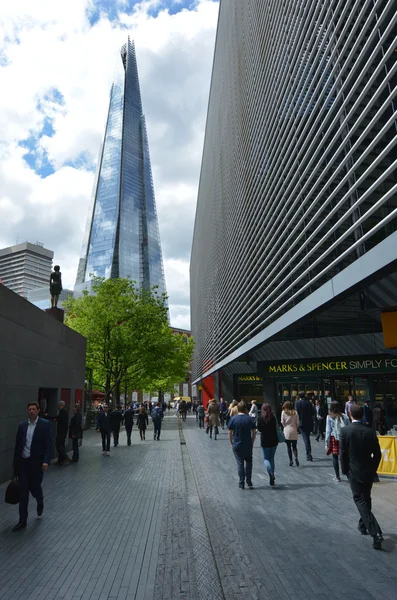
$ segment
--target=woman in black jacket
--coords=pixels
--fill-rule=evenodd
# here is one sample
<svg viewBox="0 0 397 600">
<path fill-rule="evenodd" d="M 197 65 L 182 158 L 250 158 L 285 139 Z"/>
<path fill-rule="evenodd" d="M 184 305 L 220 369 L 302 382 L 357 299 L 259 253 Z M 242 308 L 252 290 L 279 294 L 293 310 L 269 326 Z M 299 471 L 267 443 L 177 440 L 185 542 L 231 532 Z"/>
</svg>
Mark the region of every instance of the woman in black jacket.
<svg viewBox="0 0 397 600">
<path fill-rule="evenodd" d="M 80 412 L 80 404 L 75 404 L 73 408 L 74 413 L 70 421 L 69 430 L 69 439 L 72 439 L 73 451 L 72 462 L 78 462 L 79 458 L 79 440 L 83 438 L 82 420 L 82 416 Z"/>
<path fill-rule="evenodd" d="M 274 458 L 278 443 L 277 428 L 277 422 L 271 406 L 265 402 L 261 408 L 261 412 L 258 421 L 257 428 L 261 435 L 261 444 L 264 461 L 264 463 L 269 475 L 269 481 L 271 486 L 275 486 L 275 463 Z"/>
<path fill-rule="evenodd" d="M 140 434 L 141 441 L 146 439 L 145 438 L 145 433 L 148 423 L 148 416 L 147 414 L 144 406 L 141 406 L 139 412 L 137 416 L 137 423 L 136 423 L 139 430 Z"/>
</svg>

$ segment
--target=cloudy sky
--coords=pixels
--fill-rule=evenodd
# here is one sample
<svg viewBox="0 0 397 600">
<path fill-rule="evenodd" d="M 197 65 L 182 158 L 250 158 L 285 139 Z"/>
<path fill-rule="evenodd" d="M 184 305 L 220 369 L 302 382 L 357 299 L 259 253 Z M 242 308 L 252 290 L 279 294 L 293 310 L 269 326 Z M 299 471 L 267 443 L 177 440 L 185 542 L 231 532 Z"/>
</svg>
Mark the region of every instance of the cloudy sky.
<svg viewBox="0 0 397 600">
<path fill-rule="evenodd" d="M 110 88 L 120 47 L 129 35 L 135 39 L 143 105 L 147 123 L 162 246 L 172 325 L 189 328 L 189 260 L 218 11 L 218 0 L 13 0 L 1 5 L 0 24 L 0 248 L 24 241 L 39 241 L 55 252 L 54 260 L 61 265 L 64 287 L 73 287 L 92 188 L 96 162 L 104 131 Z"/>
</svg>

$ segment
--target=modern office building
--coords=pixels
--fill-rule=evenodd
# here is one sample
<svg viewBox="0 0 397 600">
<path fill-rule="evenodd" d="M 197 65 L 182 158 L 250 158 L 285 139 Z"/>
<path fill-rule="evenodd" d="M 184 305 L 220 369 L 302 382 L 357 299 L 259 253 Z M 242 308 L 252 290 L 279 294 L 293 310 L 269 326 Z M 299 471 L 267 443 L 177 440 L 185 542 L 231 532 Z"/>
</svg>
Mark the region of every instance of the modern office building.
<svg viewBox="0 0 397 600">
<path fill-rule="evenodd" d="M 304 390 L 327 400 L 344 400 L 350 391 L 360 399 L 380 400 L 397 424 L 397 103 L 396 4 L 385 0 L 347 0 L 281 4 L 276 0 L 221 0 L 191 258 L 191 322 L 196 344 L 193 365 L 193 383 L 200 386 L 204 402 L 210 396 L 266 399 L 276 405 Z"/>
<path fill-rule="evenodd" d="M 47 286 L 49 295 L 49 281 L 52 267 L 53 251 L 44 248 L 42 244 L 38 243 L 23 242 L 6 248 L 0 249 L 0 278 L 5 286 L 25 298 L 27 298 L 29 291 L 40 287 Z"/>
<path fill-rule="evenodd" d="M 129 277 L 141 288 L 149 289 L 157 284 L 159 293 L 166 291 L 149 151 L 145 120 L 143 113 L 134 44 L 129 39 L 122 48 L 118 70 L 111 89 L 108 116 L 103 144 L 100 152 L 93 192 L 76 280 L 76 293 L 87 286 L 92 274 L 106 278 Z"/>
</svg>

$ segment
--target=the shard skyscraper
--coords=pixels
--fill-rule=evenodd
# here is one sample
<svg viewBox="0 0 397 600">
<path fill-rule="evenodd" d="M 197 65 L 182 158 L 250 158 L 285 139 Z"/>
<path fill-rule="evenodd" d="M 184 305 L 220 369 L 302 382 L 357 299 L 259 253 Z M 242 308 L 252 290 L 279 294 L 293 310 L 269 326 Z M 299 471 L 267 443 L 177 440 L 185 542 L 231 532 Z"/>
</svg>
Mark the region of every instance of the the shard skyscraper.
<svg viewBox="0 0 397 600">
<path fill-rule="evenodd" d="M 119 69 L 111 89 L 109 108 L 104 140 L 99 157 L 93 191 L 78 269 L 75 288 L 77 292 L 86 286 L 91 274 L 107 278 L 130 277 L 141 288 L 149 289 L 157 284 L 159 294 L 166 291 L 148 144 L 145 119 L 143 114 L 134 44 L 129 39 L 122 48 Z"/>
</svg>

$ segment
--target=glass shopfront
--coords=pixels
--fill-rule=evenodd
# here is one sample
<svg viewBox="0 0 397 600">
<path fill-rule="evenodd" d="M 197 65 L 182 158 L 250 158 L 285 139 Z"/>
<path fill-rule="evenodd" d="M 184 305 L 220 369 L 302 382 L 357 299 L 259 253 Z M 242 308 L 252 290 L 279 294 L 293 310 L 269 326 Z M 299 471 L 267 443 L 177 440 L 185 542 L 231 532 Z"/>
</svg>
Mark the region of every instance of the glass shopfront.
<svg viewBox="0 0 397 600">
<path fill-rule="evenodd" d="M 257 375 L 251 373 L 249 374 L 241 374 L 235 375 L 234 382 L 234 396 L 238 401 L 243 400 L 250 404 L 251 400 L 256 400 L 258 404 L 263 404 L 263 378 Z"/>
<path fill-rule="evenodd" d="M 397 424 L 397 356 L 377 355 L 378 356 L 321 358 L 288 361 L 258 362 L 258 375 L 267 379 L 271 377 L 275 380 L 279 408 L 285 400 L 295 401 L 300 391 L 304 391 L 306 395 L 317 398 L 329 407 L 332 400 L 337 400 L 343 407 L 347 399 L 348 395 L 352 394 L 358 403 L 363 404 L 367 399 L 372 403 L 379 402 L 384 409 L 389 429 Z"/>
</svg>

